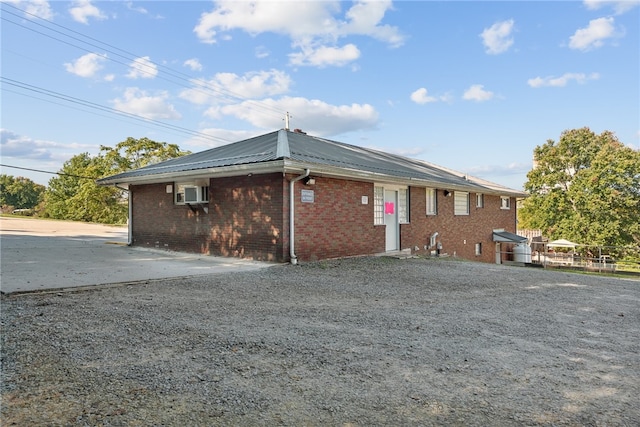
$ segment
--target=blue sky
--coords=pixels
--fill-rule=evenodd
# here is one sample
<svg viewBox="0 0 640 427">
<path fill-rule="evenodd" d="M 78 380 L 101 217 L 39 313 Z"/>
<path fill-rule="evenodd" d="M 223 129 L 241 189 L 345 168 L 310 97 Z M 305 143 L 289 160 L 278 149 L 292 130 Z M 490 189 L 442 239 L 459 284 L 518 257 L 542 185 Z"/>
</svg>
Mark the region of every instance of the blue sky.
<svg viewBox="0 0 640 427">
<path fill-rule="evenodd" d="M 377 1 L 336 2 L 332 1 L 263 2 L 223 1 L 73 1 L 3 1 L 2 6 L 2 86 L 1 146 L 2 164 L 55 172 L 76 153 L 98 154 L 100 145 L 113 146 L 129 137 L 168 142 L 195 152 L 285 127 L 284 115 L 289 112 L 291 129 L 299 128 L 310 134 L 421 159 L 521 190 L 531 167 L 533 149 L 551 139 L 557 141 L 564 130 L 586 126 L 597 132 L 612 130 L 622 142 L 636 149 L 640 148 L 640 9 L 638 1 L 501 1 L 497 2 Z M 3 167 L 0 173 L 26 177 L 45 185 L 53 175 Z"/>
</svg>

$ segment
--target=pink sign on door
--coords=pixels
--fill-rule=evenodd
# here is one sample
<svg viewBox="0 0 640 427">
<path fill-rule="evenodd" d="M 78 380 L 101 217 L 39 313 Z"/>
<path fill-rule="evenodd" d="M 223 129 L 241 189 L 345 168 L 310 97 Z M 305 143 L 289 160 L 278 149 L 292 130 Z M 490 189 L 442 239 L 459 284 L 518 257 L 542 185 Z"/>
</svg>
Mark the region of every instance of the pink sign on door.
<svg viewBox="0 0 640 427">
<path fill-rule="evenodd" d="M 394 203 L 392 202 L 385 202 L 385 214 L 394 214 Z"/>
</svg>

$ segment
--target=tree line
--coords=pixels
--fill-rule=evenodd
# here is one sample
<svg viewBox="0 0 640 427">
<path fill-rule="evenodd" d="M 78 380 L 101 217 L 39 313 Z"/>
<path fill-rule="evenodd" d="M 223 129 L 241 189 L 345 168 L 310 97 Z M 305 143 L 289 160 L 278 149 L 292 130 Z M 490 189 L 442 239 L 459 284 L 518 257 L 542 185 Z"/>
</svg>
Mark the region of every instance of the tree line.
<svg viewBox="0 0 640 427">
<path fill-rule="evenodd" d="M 122 188 L 98 186 L 95 181 L 101 178 L 191 153 L 181 150 L 178 145 L 154 141 L 145 137 L 138 139 L 130 137 L 112 147 L 101 146 L 99 154 L 95 156 L 85 153 L 78 154 L 65 162 L 56 177 L 49 180 L 47 188 L 26 178 L 0 175 L 0 202 L 3 212 L 12 211 L 16 209 L 31 209 L 38 217 L 110 224 L 126 224 L 128 213 L 127 192 Z"/>
<path fill-rule="evenodd" d="M 585 127 L 562 132 L 558 141 L 550 140 L 534 149 L 534 166 L 528 174 L 525 189 L 529 194 L 518 211 L 518 229 L 540 229 L 543 235 L 551 239 L 563 238 L 581 243 L 603 246 L 640 246 L 640 151 L 625 145 L 609 130 L 598 135 Z M 25 178 L 0 175 L 0 205 L 12 206 L 16 209 L 34 209 L 40 217 L 112 224 L 126 224 L 128 211 L 126 190 L 115 187 L 96 186 L 95 180 L 118 173 L 188 154 L 176 145 L 144 138 L 136 139 L 130 137 L 112 147 L 102 146 L 97 157 L 85 153 L 77 155 L 65 162 L 57 177 L 50 179 L 47 189 Z"/>
<path fill-rule="evenodd" d="M 518 210 L 518 228 L 540 229 L 543 235 L 553 240 L 563 238 L 582 244 L 615 247 L 629 247 L 631 253 L 640 254 L 640 151 L 625 145 L 609 130 L 597 135 L 587 127 L 564 131 L 558 141 L 550 140 L 534 149 L 534 166 L 528 174 L 525 189 L 529 195 L 523 202 L 522 208 Z"/>
</svg>

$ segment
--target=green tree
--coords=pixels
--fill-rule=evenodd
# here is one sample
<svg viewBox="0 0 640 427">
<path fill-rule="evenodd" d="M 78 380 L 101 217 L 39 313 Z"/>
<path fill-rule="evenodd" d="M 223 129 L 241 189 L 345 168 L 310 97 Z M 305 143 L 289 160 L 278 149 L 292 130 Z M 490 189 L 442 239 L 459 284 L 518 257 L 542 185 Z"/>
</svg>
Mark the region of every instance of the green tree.
<svg viewBox="0 0 640 427">
<path fill-rule="evenodd" d="M 95 183 L 95 179 L 100 178 L 104 172 L 104 163 L 100 157 L 93 157 L 88 153 L 83 153 L 73 157 L 64 164 L 57 178 L 51 178 L 45 197 L 44 217 L 91 222 L 116 223 L 122 223 L 126 220 L 127 208 L 119 200 L 122 196 L 122 190 L 110 188 L 100 188 Z"/>
<path fill-rule="evenodd" d="M 138 139 L 128 137 L 126 140 L 119 143 L 114 147 L 101 146 L 101 154 L 112 169 L 113 173 L 117 173 L 139 168 L 152 164 L 189 154 L 190 152 L 180 150 L 178 145 L 164 142 L 156 142 L 145 137 Z"/>
<path fill-rule="evenodd" d="M 0 206 L 11 206 L 16 209 L 30 209 L 34 208 L 42 201 L 45 190 L 45 186 L 38 184 L 27 178 L 23 177 L 15 177 L 3 174 L 0 177 Z"/>
<path fill-rule="evenodd" d="M 521 228 L 541 229 L 545 235 L 552 239 L 565 238 L 579 243 L 606 246 L 640 245 L 640 152 L 622 144 L 612 132 L 606 131 L 598 136 L 587 127 L 564 131 L 558 142 L 550 140 L 534 149 L 534 168 L 528 173 L 525 188 L 530 194 L 518 214 Z"/>
<path fill-rule="evenodd" d="M 121 188 L 97 186 L 94 180 L 168 159 L 181 156 L 188 153 L 180 150 L 177 145 L 153 141 L 147 138 L 128 138 L 113 148 L 102 146 L 100 155 L 93 157 L 86 153 L 76 155 L 65 163 L 58 177 L 49 180 L 49 188 L 45 196 L 45 216 L 53 218 L 92 222 L 115 224 L 125 223 L 128 216 L 127 191 Z"/>
</svg>

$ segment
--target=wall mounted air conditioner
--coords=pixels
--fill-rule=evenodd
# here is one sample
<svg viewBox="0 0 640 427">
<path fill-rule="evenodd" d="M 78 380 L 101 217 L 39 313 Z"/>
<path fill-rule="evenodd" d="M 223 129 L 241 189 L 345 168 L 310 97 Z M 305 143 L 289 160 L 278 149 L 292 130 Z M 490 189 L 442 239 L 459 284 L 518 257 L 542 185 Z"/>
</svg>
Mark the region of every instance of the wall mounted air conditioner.
<svg viewBox="0 0 640 427">
<path fill-rule="evenodd" d="M 200 188 L 201 187 L 193 186 L 185 186 L 184 189 L 184 202 L 187 203 L 196 203 L 200 202 L 198 195 Z"/>
</svg>

